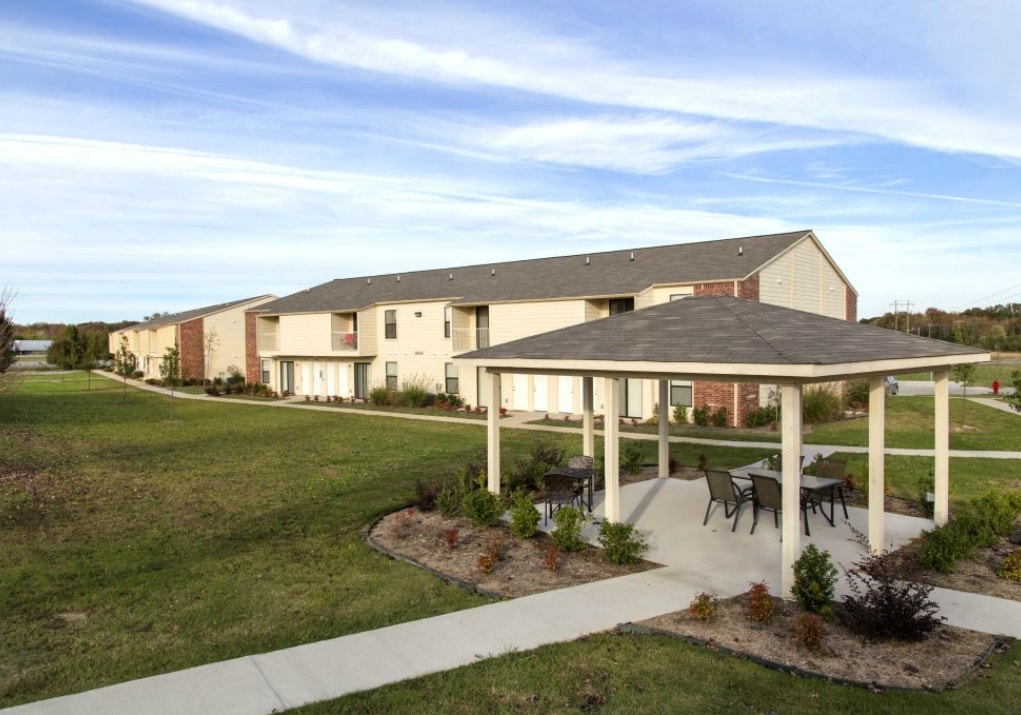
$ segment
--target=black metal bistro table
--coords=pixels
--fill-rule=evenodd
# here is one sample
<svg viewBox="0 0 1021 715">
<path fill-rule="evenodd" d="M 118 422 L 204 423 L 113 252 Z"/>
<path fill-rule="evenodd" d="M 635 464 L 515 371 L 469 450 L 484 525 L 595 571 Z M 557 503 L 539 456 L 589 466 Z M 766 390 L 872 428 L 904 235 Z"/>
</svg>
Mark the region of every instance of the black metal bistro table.
<svg viewBox="0 0 1021 715">
<path fill-rule="evenodd" d="M 800 478 L 800 488 L 803 494 L 819 505 L 821 513 L 831 527 L 835 525 L 835 499 L 839 496 L 842 502 L 845 518 L 847 517 L 847 512 L 843 497 L 843 480 L 831 478 L 825 478 L 802 474 Z M 750 480 L 750 473 L 759 474 L 773 478 L 782 484 L 783 480 L 781 472 L 757 467 L 747 467 L 739 469 L 731 470 L 730 473 L 733 478 Z M 827 514 L 824 505 L 824 496 L 830 504 L 829 514 Z"/>
<path fill-rule="evenodd" d="M 593 508 L 593 501 L 594 481 L 598 470 L 591 468 L 555 467 L 547 472 L 545 476 L 558 475 L 567 477 L 573 480 L 578 484 L 585 487 L 587 492 L 586 504 L 590 514 Z"/>
</svg>

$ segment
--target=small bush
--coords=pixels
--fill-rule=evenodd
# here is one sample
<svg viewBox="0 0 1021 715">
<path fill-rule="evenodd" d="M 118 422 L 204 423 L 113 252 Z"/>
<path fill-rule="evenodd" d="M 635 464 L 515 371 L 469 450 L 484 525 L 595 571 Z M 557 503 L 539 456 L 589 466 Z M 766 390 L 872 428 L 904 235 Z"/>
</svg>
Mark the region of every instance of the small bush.
<svg viewBox="0 0 1021 715">
<path fill-rule="evenodd" d="M 584 520 L 582 513 L 577 508 L 569 506 L 562 506 L 553 515 L 555 527 L 550 536 L 559 549 L 564 552 L 571 552 L 580 550 L 586 545 L 580 536 Z"/>
<path fill-rule="evenodd" d="M 1004 558 L 997 573 L 999 577 L 1012 581 L 1021 582 L 1021 549 L 1016 549 Z"/>
<path fill-rule="evenodd" d="M 770 594 L 768 585 L 765 581 L 750 583 L 750 589 L 748 594 L 747 615 L 749 619 L 755 622 L 766 624 L 770 624 L 773 618 L 775 605 L 773 599 Z"/>
<path fill-rule="evenodd" d="M 413 532 L 414 527 L 416 522 L 414 509 L 410 508 L 398 512 L 390 523 L 389 532 L 392 537 L 401 540 L 409 538 Z"/>
<path fill-rule="evenodd" d="M 638 563 L 649 547 L 644 538 L 635 528 L 632 524 L 621 522 L 612 522 L 604 521 L 600 526 L 598 540 L 604 551 L 603 556 L 609 563 L 621 565 Z"/>
<path fill-rule="evenodd" d="M 704 427 L 709 425 L 710 419 L 710 410 L 708 406 L 700 406 L 702 407 L 697 407 L 692 410 L 692 419 L 697 426 Z"/>
<path fill-rule="evenodd" d="M 424 407 L 429 400 L 430 396 L 426 379 L 418 376 L 412 376 L 402 382 L 398 398 L 399 404 L 409 407 L 418 408 Z"/>
<path fill-rule="evenodd" d="M 689 616 L 695 620 L 705 622 L 709 622 L 715 619 L 717 607 L 717 597 L 706 592 L 699 592 L 692 600 L 689 604 L 687 609 Z"/>
<path fill-rule="evenodd" d="M 841 399 L 837 392 L 825 385 L 808 386 L 803 392 L 802 413 L 804 422 L 810 424 L 830 421 L 840 416 L 842 411 Z"/>
<path fill-rule="evenodd" d="M 773 406 L 762 406 L 746 414 L 746 427 L 753 428 L 767 426 L 778 420 L 778 410 Z"/>
<path fill-rule="evenodd" d="M 682 425 L 687 424 L 688 420 L 688 407 L 682 404 L 676 404 L 673 409 L 673 419 L 677 424 Z"/>
<path fill-rule="evenodd" d="M 440 491 L 440 487 L 438 483 L 434 482 L 428 482 L 420 478 L 416 480 L 416 492 L 414 504 L 420 511 L 429 512 L 435 510 L 437 505 L 437 501 Z"/>
<path fill-rule="evenodd" d="M 547 570 L 553 573 L 557 572 L 559 570 L 560 562 L 560 549 L 554 543 L 546 549 L 544 556 L 544 565 Z"/>
<path fill-rule="evenodd" d="M 531 539 L 537 534 L 540 515 L 530 497 L 526 492 L 518 490 L 511 495 L 511 530 L 515 537 L 521 539 Z"/>
<path fill-rule="evenodd" d="M 499 524 L 503 510 L 499 496 L 482 487 L 465 492 L 461 500 L 461 514 L 471 520 L 473 524 L 481 526 L 495 526 Z"/>
<path fill-rule="evenodd" d="M 644 459 L 644 451 L 642 446 L 638 441 L 632 440 L 627 440 L 622 443 L 620 451 L 619 462 L 621 469 L 627 474 L 634 475 L 639 473 Z"/>
<path fill-rule="evenodd" d="M 459 540 L 459 529 L 455 527 L 443 530 L 443 539 L 448 548 L 452 550 L 457 547 Z"/>
<path fill-rule="evenodd" d="M 844 382 L 843 391 L 844 402 L 847 406 L 852 407 L 859 405 L 867 406 L 869 402 L 870 392 L 869 379 L 861 379 Z"/>
<path fill-rule="evenodd" d="M 443 516 L 448 518 L 452 518 L 460 515 L 461 511 L 461 503 L 464 495 L 457 482 L 452 480 L 444 483 L 437 496 L 436 507 Z"/>
<path fill-rule="evenodd" d="M 928 599 L 933 587 L 901 579 L 889 554 L 870 553 L 855 565 L 857 570 L 847 572 L 850 594 L 844 597 L 840 614 L 842 622 L 853 632 L 871 640 L 920 640 L 941 624 L 944 618 L 938 615 L 938 604 Z M 863 546 L 867 543 L 863 534 L 855 532 L 858 540 Z"/>
<path fill-rule="evenodd" d="M 395 403 L 395 393 L 389 390 L 384 386 L 379 386 L 371 388 L 369 395 L 369 399 L 372 404 L 378 406 L 387 406 Z"/>
<path fill-rule="evenodd" d="M 833 599 L 837 577 L 837 570 L 831 560 L 829 552 L 819 549 L 813 544 L 809 544 L 794 564 L 794 583 L 791 593 L 805 611 L 825 616 L 830 613 L 830 603 Z"/>
<path fill-rule="evenodd" d="M 822 619 L 817 615 L 813 613 L 800 613 L 795 624 L 794 635 L 796 643 L 810 651 L 817 651 L 822 644 L 828 632 Z"/>
<path fill-rule="evenodd" d="M 949 573 L 953 571 L 958 561 L 969 557 L 974 549 L 965 530 L 957 520 L 953 519 L 946 524 L 922 533 L 923 542 L 920 557 L 921 562 L 926 566 L 942 573 Z"/>
<path fill-rule="evenodd" d="M 1021 511 L 1021 494 L 1014 492 L 1009 493 L 993 489 L 981 497 L 962 504 L 947 524 L 923 533 L 921 560 L 923 564 L 944 573 L 952 571 L 960 560 L 968 558 L 976 548 L 995 546 L 999 537 L 1008 534 Z"/>
<path fill-rule="evenodd" d="M 566 456 L 564 448 L 551 443 L 539 441 L 533 444 L 528 454 L 516 458 L 507 475 L 507 485 L 510 490 L 520 489 L 534 491 L 541 487 L 545 473 L 554 467 L 563 465 Z"/>
<path fill-rule="evenodd" d="M 728 427 L 728 412 L 725 407 L 721 407 L 712 413 L 711 420 L 714 427 Z"/>
<path fill-rule="evenodd" d="M 477 569 L 484 574 L 490 574 L 496 563 L 495 557 L 491 554 L 487 553 L 483 553 L 478 556 L 476 563 Z"/>
</svg>

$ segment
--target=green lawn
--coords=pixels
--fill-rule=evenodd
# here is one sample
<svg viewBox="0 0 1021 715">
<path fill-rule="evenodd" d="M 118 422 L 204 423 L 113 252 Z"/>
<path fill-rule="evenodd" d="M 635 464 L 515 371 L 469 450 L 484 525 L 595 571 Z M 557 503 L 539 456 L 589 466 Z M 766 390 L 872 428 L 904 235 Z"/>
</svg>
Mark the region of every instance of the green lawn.
<svg viewBox="0 0 1021 715">
<path fill-rule="evenodd" d="M 992 657 L 992 667 L 959 690 L 939 694 L 898 691 L 876 693 L 869 690 L 796 677 L 765 668 L 755 663 L 662 636 L 598 634 L 570 643 L 553 645 L 526 652 L 514 653 L 454 670 L 290 711 L 295 715 L 323 715 L 335 713 L 419 713 L 427 703 L 429 711 L 453 714 L 578 712 L 731 714 L 736 713 L 826 714 L 835 712 L 893 715 L 913 713 L 1016 713 L 1021 694 L 1021 646 L 1016 644 L 1006 653 Z"/>
<path fill-rule="evenodd" d="M 171 422 L 167 398 L 94 376 L 89 390 L 82 374 L 25 377 L 13 394 L 0 394 L 0 702 L 1 707 L 213 661 L 305 643 L 479 605 L 488 602 L 368 549 L 362 535 L 374 518 L 409 501 L 416 478 L 437 478 L 480 454 L 486 431 L 478 425 L 440 423 L 176 398 Z M 493 709 L 526 707 L 529 693 L 562 694 L 563 701 L 541 700 L 537 711 L 580 707 L 573 695 L 593 686 L 621 709 L 655 712 L 722 709 L 738 695 L 694 694 L 708 682 L 729 683 L 745 694 L 731 709 L 788 711 L 788 689 L 818 688 L 839 694 L 853 692 L 775 675 L 745 663 L 658 638 L 596 636 L 576 643 L 518 655 L 325 707 L 324 712 L 413 708 L 424 692 L 449 691 L 447 711 L 477 710 L 480 702 L 494 702 Z M 671 453 L 687 465 L 704 452 L 715 467 L 734 467 L 762 458 L 774 450 L 674 444 Z M 503 432 L 505 465 L 537 440 L 555 441 L 574 454 L 580 450 L 580 435 L 539 434 L 509 429 Z M 1001 664 L 972 689 L 1000 688 L 1006 702 L 1017 702 L 1016 672 Z M 890 694 L 874 702 L 933 702 L 931 696 Z M 626 677 L 605 679 L 612 657 L 630 666 Z M 981 479 L 1002 480 L 1006 463 L 998 462 Z M 677 691 L 679 678 L 691 680 L 691 692 Z M 889 459 L 891 475 L 900 458 Z M 851 698 L 872 698 L 855 690 Z"/>
<path fill-rule="evenodd" d="M 993 380 L 998 379 L 1002 386 L 1010 386 L 1012 371 L 1021 369 L 1021 358 L 1015 354 L 1004 354 L 1003 358 L 998 358 L 995 353 L 991 361 L 984 363 L 977 363 L 975 375 L 971 384 L 976 386 L 991 387 Z M 919 381 L 930 381 L 934 378 L 932 372 L 923 372 L 896 376 L 898 380 Z"/>
</svg>

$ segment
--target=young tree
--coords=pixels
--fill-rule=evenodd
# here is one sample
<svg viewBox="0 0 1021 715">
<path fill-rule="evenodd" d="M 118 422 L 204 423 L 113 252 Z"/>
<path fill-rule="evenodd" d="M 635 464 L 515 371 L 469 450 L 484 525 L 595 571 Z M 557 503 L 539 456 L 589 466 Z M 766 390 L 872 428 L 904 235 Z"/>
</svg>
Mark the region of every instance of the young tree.
<svg viewBox="0 0 1021 715">
<path fill-rule="evenodd" d="M 159 370 L 164 386 L 170 388 L 170 419 L 173 420 L 174 388 L 180 384 L 181 380 L 181 374 L 180 353 L 178 347 L 168 347 L 160 363 Z"/>
<path fill-rule="evenodd" d="M 975 364 L 971 363 L 963 363 L 954 366 L 951 371 L 951 379 L 961 385 L 963 392 L 961 415 L 961 424 L 963 427 L 965 420 L 965 407 L 967 399 L 967 389 L 974 379 L 976 370 Z"/>
<path fill-rule="evenodd" d="M 204 345 L 204 356 L 205 360 L 204 379 L 208 384 L 212 384 L 213 379 L 212 372 L 212 368 L 215 351 L 220 342 L 215 327 L 205 334 Z"/>
<path fill-rule="evenodd" d="M 122 335 L 118 349 L 114 356 L 114 369 L 116 374 L 122 377 L 123 381 L 123 400 L 126 404 L 126 392 L 127 378 L 131 376 L 135 371 L 137 366 L 137 361 L 135 355 L 129 350 L 129 342 L 127 336 Z"/>
<path fill-rule="evenodd" d="M 10 302 L 14 296 L 13 292 L 5 287 L 0 293 L 0 375 L 4 374 L 13 364 L 15 360 L 14 345 L 14 328 L 13 317 L 10 313 Z"/>
<path fill-rule="evenodd" d="M 47 361 L 65 370 L 74 370 L 79 369 L 86 351 L 86 344 L 84 338 L 76 325 L 72 324 L 66 326 L 62 334 L 49 347 L 47 353 Z"/>
</svg>

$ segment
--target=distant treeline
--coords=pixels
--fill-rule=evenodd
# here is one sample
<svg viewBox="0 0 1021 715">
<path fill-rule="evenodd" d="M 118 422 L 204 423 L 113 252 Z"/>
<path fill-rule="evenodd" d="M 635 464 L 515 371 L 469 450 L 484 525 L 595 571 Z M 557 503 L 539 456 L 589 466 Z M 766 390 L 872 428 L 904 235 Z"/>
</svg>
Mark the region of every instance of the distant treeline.
<svg viewBox="0 0 1021 715">
<path fill-rule="evenodd" d="M 14 338 L 20 340 L 55 340 L 65 333 L 68 324 L 62 323 L 53 323 L 37 322 L 26 325 L 14 324 Z M 93 321 L 76 324 L 77 329 L 82 333 L 104 332 L 108 333 L 117 331 L 129 326 L 139 324 L 140 320 L 126 320 L 114 323 L 108 323 L 100 321 Z"/>
<path fill-rule="evenodd" d="M 961 312 L 949 312 L 931 307 L 920 313 L 886 313 L 880 317 L 864 319 L 861 322 L 899 331 L 995 351 L 1021 352 L 1021 303 L 1008 303 L 982 308 L 970 308 Z"/>
</svg>

